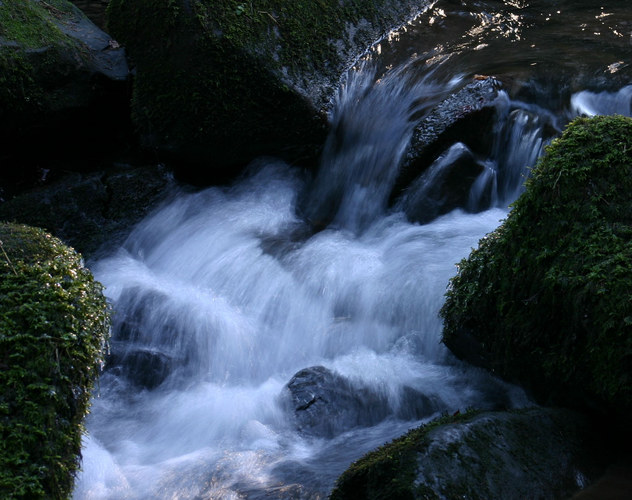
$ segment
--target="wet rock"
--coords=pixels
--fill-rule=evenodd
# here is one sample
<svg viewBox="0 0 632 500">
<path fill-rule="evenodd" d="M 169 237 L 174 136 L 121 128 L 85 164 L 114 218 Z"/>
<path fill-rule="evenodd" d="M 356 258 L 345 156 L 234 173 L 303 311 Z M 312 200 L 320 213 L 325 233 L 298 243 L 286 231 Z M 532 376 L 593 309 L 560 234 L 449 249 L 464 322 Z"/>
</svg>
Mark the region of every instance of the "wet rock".
<svg viewBox="0 0 632 500">
<path fill-rule="evenodd" d="M 331 496 L 332 500 L 369 498 L 392 499 L 449 499 L 456 498 L 479 499 L 500 498 L 510 500 L 528 498 L 551 499 L 567 498 L 590 482 L 602 468 L 602 458 L 587 437 L 591 430 L 585 418 L 571 411 L 545 408 L 531 408 L 504 412 L 471 412 L 441 418 L 425 425 L 370 453 L 352 465 L 339 479 Z"/>
<path fill-rule="evenodd" d="M 388 415 L 388 406 L 386 398 L 367 387 L 352 383 L 346 378 L 321 366 L 315 366 L 299 371 L 285 387 L 281 396 L 285 405 L 292 414 L 298 429 L 307 434 L 322 437 L 332 437 L 354 427 L 375 425 Z"/>
<path fill-rule="evenodd" d="M 366 427 L 374 425 L 389 417 L 407 420 L 414 420 L 429 416 L 443 408 L 442 403 L 409 386 L 403 386 L 399 392 L 396 403 L 390 402 L 386 394 L 359 382 L 353 381 L 322 366 L 315 366 L 298 371 L 280 394 L 286 410 L 291 413 L 297 428 L 306 434 L 322 437 L 331 437 L 356 427 Z"/>
<path fill-rule="evenodd" d="M 452 94 L 433 109 L 415 129 L 408 149 L 401 163 L 400 171 L 390 199 L 396 198 L 437 159 L 439 155 L 457 142 L 462 143 L 475 154 L 485 156 L 491 151 L 490 139 L 493 135 L 484 131 L 491 132 L 495 114 L 495 104 L 501 84 L 492 77 L 473 81 L 457 92 Z"/>
<path fill-rule="evenodd" d="M 473 209 L 478 208 L 476 204 L 470 201 L 472 188 L 485 168 L 484 164 L 478 160 L 469 148 L 462 143 L 456 143 L 438 157 L 427 170 L 406 189 L 396 206 L 404 212 L 411 221 L 425 223 L 458 207 L 466 207 L 471 203 Z"/>
<path fill-rule="evenodd" d="M 112 245 L 121 241 L 130 226 L 148 213 L 150 209 L 162 200 L 167 188 L 171 183 L 171 176 L 163 166 L 133 167 L 122 165 L 107 172 L 72 173 L 50 183 L 36 188 L 0 204 L 0 219 L 14 221 L 44 228 L 81 252 L 87 258 L 104 244 Z"/>
</svg>

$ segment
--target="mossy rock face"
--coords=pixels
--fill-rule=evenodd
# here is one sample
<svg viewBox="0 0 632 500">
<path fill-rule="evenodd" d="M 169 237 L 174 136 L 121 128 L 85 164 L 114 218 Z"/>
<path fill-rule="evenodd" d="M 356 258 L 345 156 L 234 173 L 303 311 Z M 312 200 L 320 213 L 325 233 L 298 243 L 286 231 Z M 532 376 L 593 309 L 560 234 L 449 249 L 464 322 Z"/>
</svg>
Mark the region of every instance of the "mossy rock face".
<svg viewBox="0 0 632 500">
<path fill-rule="evenodd" d="M 103 359 L 103 350 L 109 334 L 109 317 L 101 286 L 83 265 L 81 258 L 76 252 L 40 229 L 0 222 L 0 496 L 4 499 L 69 498 L 79 463 L 83 419 L 88 410 L 91 388 Z"/>
<path fill-rule="evenodd" d="M 509 216 L 498 229 L 483 238 L 467 259 L 460 262 L 457 275 L 452 279 L 441 314 L 444 320 L 444 343 L 458 356 L 484 366 L 507 379 L 521 383 L 542 401 L 584 408 L 593 407 L 626 423 L 632 407 L 632 228 L 632 119 L 616 116 L 577 119 L 568 126 L 562 137 L 554 141 L 533 170 L 524 194 L 515 202 Z"/>
<path fill-rule="evenodd" d="M 402 24 L 427 3 L 408 0 L 295 0 L 112 0 L 108 8 L 108 27 L 118 40 L 125 44 L 136 67 L 137 74 L 134 86 L 133 115 L 146 147 L 205 166 L 209 179 L 231 174 L 257 155 L 273 154 L 295 162 L 308 164 L 315 160 L 326 134 L 326 112 L 342 74 L 369 46 L 390 29 Z"/>
<path fill-rule="evenodd" d="M 0 132 L 3 138 L 3 167 L 0 173 L 0 184 L 11 186 L 23 183 L 33 176 L 32 165 L 47 166 L 55 156 L 69 156 L 77 153 L 93 157 L 93 151 L 98 147 L 110 151 L 102 146 L 119 136 L 129 115 L 129 70 L 124 51 L 105 33 L 92 24 L 78 8 L 66 0 L 11 0 L 0 2 Z"/>
<path fill-rule="evenodd" d="M 338 480 L 330 498 L 334 500 L 478 499 L 483 500 L 494 498 L 511 499 L 534 498 L 549 499 L 568 498 L 600 472 L 599 458 L 587 444 L 585 436 L 589 428 L 584 418 L 570 411 L 540 408 L 503 412 L 484 412 L 469 411 L 459 415 L 442 417 L 416 429 L 386 445 L 371 452 L 350 466 Z"/>
<path fill-rule="evenodd" d="M 66 0 L 50 0 L 46 2 L 34 0 L 6 1 L 0 4 L 0 115 L 3 119 L 14 118 L 13 127 L 29 127 L 33 119 L 42 119 L 46 114 L 86 105 L 100 97 L 99 90 L 103 91 L 103 80 L 126 81 L 129 73 L 123 50 L 116 46 L 109 36 L 101 31 L 88 20 L 77 7 Z"/>
</svg>

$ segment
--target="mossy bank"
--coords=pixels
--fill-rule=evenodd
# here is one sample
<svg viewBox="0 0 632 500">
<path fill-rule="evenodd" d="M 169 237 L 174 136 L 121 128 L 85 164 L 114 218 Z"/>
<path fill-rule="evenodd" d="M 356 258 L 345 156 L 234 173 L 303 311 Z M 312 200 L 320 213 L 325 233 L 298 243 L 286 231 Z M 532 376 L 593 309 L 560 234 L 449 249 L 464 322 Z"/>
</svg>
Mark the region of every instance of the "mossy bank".
<svg viewBox="0 0 632 500">
<path fill-rule="evenodd" d="M 108 9 L 108 28 L 127 48 L 136 67 L 133 104 L 134 119 L 146 147 L 179 159 L 205 165 L 209 178 L 229 174 L 257 155 L 273 154 L 304 165 L 313 162 L 324 140 L 327 126 L 325 114 L 334 91 L 346 69 L 382 35 L 406 22 L 428 2 L 348 0 L 289 1 L 285 0 L 112 0 Z"/>
<path fill-rule="evenodd" d="M 109 333 L 109 319 L 106 302 L 100 285 L 83 265 L 81 258 L 76 252 L 42 230 L 20 225 L 0 223 L 0 496 L 4 499 L 64 499 L 70 497 L 79 462 L 83 419 L 88 410 L 90 391 L 100 366 Z"/>
<path fill-rule="evenodd" d="M 533 170 L 524 194 L 515 202 L 509 215 L 499 228 L 481 240 L 477 249 L 459 264 L 457 276 L 452 279 L 442 311 L 445 326 L 443 342 L 457 355 L 525 386 L 542 402 L 562 404 L 593 411 L 606 416 L 610 423 L 619 422 L 629 435 L 629 413 L 632 407 L 632 226 L 632 118 L 614 117 L 577 118 L 548 149 Z"/>
</svg>

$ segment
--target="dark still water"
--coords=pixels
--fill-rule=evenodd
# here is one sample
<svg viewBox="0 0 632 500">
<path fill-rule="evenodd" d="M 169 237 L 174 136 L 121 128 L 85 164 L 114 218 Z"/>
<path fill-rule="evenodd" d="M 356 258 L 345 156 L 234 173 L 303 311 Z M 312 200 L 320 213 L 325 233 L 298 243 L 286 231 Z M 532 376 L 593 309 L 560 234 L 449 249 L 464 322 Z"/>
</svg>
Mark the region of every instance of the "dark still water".
<svg viewBox="0 0 632 500">
<path fill-rule="evenodd" d="M 74 499 L 175 499 L 326 498 L 337 476 L 360 455 L 437 415 L 471 407 L 514 407 L 530 404 L 523 393 L 455 360 L 440 342 L 441 323 L 437 315 L 447 283 L 460 259 L 507 214 L 507 205 L 519 195 L 525 175 L 548 141 L 578 114 L 613 113 L 630 114 L 632 91 L 630 72 L 632 9 L 626 2 L 515 2 L 437 2 L 413 23 L 383 41 L 343 84 L 331 115 L 337 134 L 328 141 L 319 172 L 312 178 L 272 158 L 259 159 L 250 166 L 248 175 L 231 187 L 214 187 L 197 192 L 176 187 L 164 206 L 133 229 L 122 248 L 91 266 L 115 308 L 111 366 L 102 376 L 87 425 L 82 472 L 77 481 Z M 471 81 L 475 74 L 494 75 L 502 84 L 490 155 L 475 158 L 483 168 L 463 206 L 421 224 L 410 222 L 405 207 L 434 193 L 442 171 L 467 152 L 458 140 L 396 200 L 388 200 L 415 122 L 451 92 Z M 312 419 L 302 419 L 286 385 L 298 371 L 317 366 L 293 382 L 302 411 L 312 407 Z M 328 210 L 327 223 L 314 220 Z"/>
</svg>

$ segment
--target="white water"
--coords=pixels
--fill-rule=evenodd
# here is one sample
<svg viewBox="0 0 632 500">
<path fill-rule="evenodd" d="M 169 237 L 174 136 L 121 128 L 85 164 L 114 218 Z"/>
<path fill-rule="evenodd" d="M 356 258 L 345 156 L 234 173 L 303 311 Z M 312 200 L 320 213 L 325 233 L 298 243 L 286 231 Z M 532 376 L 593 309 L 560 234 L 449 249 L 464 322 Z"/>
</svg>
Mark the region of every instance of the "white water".
<svg viewBox="0 0 632 500">
<path fill-rule="evenodd" d="M 140 224 L 130 235 L 124 247 L 92 268 L 116 309 L 113 352 L 130 364 L 134 354 L 144 353 L 164 368 L 160 385 L 150 388 L 139 386 L 121 367 L 105 372 L 94 401 L 83 452 L 83 468 L 74 494 L 76 500 L 167 499 L 324 498 L 347 465 L 367 451 L 442 412 L 452 412 L 472 406 L 487 408 L 525 405 L 523 393 L 453 359 L 440 342 L 441 324 L 438 314 L 447 283 L 460 259 L 506 215 L 506 208 L 491 207 L 477 214 L 457 209 L 424 225 L 410 223 L 400 211 L 387 209 L 386 203 L 396 167 L 410 135 L 409 113 L 423 110 L 422 97 L 433 103 L 455 84 L 425 81 L 408 87 L 377 86 L 361 78 L 354 81 L 361 87 L 344 90 L 338 104 L 337 146 L 331 138 L 320 175 L 314 182 L 276 159 L 262 159 L 251 165 L 247 176 L 232 187 L 174 193 L 172 201 Z M 292 413 L 283 403 L 284 386 L 299 369 L 321 365 L 382 396 L 386 417 L 369 427 L 339 427 L 331 439 L 298 431 Z M 537 122 L 544 118 L 533 110 L 514 106 L 498 124 L 499 145 L 472 189 L 470 203 L 480 209 L 476 193 L 494 187 L 490 202 L 504 205 L 520 192 L 526 164 L 534 159 L 546 141 Z M 434 402 L 424 415 L 405 394 L 410 389 Z M 315 234 L 309 222 L 329 204 L 326 215 L 333 223 Z M 398 131 L 385 152 L 378 138 L 383 129 Z M 410 92 L 403 108 L 389 105 L 391 98 L 403 99 L 405 87 Z M 431 168 L 419 184 L 433 176 Z"/>
</svg>

